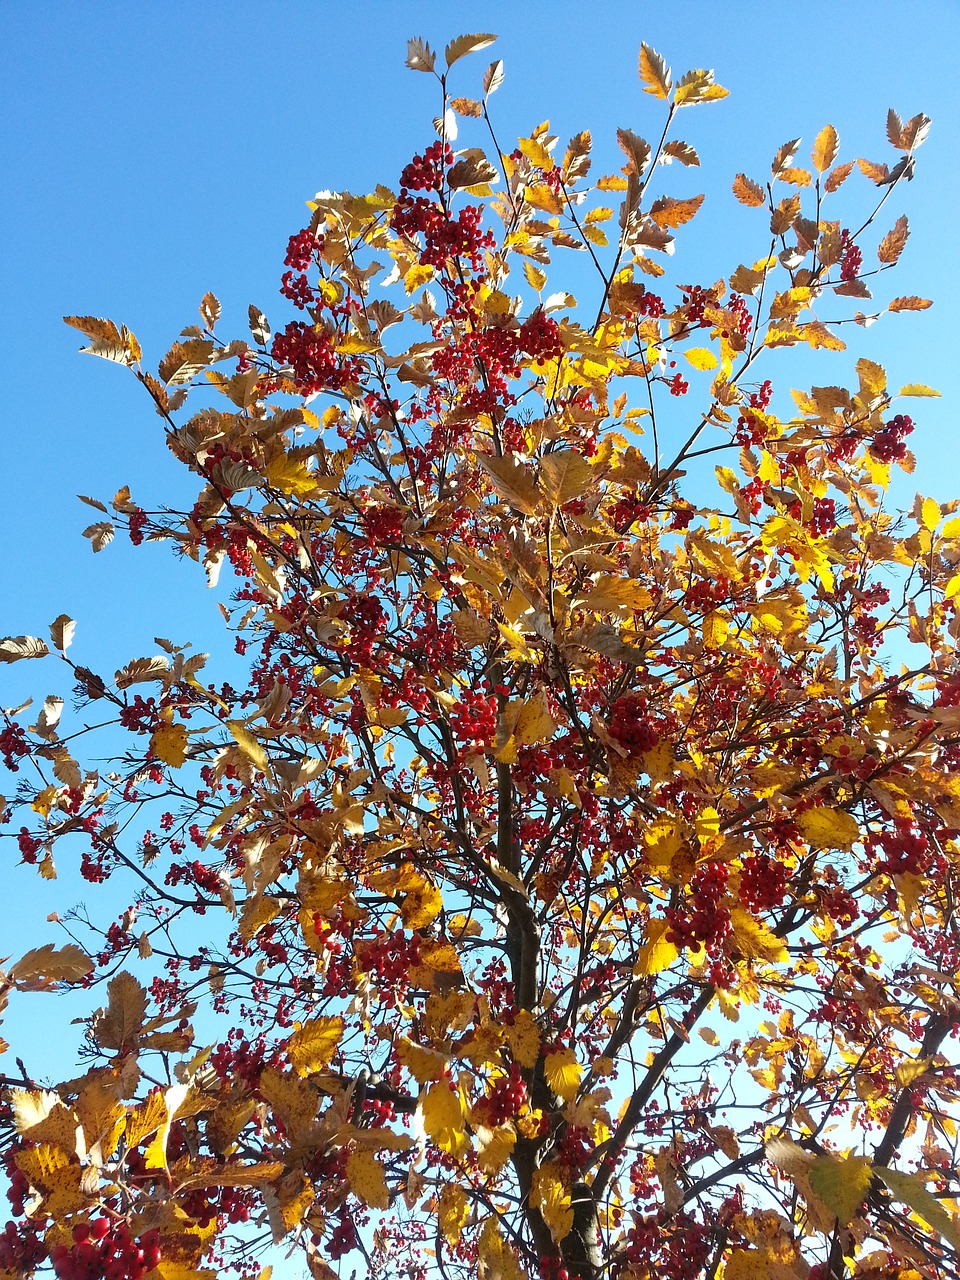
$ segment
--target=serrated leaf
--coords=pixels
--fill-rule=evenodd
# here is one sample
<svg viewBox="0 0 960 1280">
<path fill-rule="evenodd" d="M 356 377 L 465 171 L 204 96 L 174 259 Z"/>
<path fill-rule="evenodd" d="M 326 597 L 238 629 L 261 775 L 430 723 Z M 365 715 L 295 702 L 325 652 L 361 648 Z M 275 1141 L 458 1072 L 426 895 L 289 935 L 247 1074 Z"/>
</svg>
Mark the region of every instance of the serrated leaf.
<svg viewBox="0 0 960 1280">
<path fill-rule="evenodd" d="M 207 292 L 202 299 L 199 306 L 199 310 L 204 323 L 208 329 L 212 330 L 221 314 L 221 304 L 212 292 Z"/>
<path fill-rule="evenodd" d="M 91 339 L 114 343 L 121 346 L 121 338 L 120 331 L 114 322 L 107 319 L 89 316 L 63 316 L 64 323 L 78 330 Z"/>
<path fill-rule="evenodd" d="M 729 96 L 729 91 L 714 82 L 714 71 L 705 69 L 694 69 L 684 74 L 676 86 L 674 101 L 677 107 L 681 107 L 719 100 Z"/>
<path fill-rule="evenodd" d="M 839 135 L 833 125 L 827 124 L 820 132 L 815 140 L 812 152 L 812 160 L 816 169 L 821 173 L 830 168 L 834 163 L 839 150 Z"/>
<path fill-rule="evenodd" d="M 363 1148 L 352 1151 L 347 1160 L 345 1171 L 349 1187 L 362 1202 L 375 1209 L 387 1209 L 390 1204 L 390 1195 L 383 1166 L 372 1151 Z"/>
<path fill-rule="evenodd" d="M 718 366 L 719 360 L 716 354 L 708 348 L 692 348 L 683 352 L 684 356 L 693 368 L 699 371 L 712 370 Z"/>
<path fill-rule="evenodd" d="M 169 667 L 169 661 L 164 655 L 157 655 L 153 657 L 135 659 L 116 672 L 115 679 L 118 689 L 124 689 L 135 683 L 145 682 L 162 679 Z"/>
<path fill-rule="evenodd" d="M 824 190 L 828 193 L 832 193 L 839 189 L 842 184 L 853 170 L 855 162 L 851 161 L 835 167 L 827 176 L 824 181 Z"/>
<path fill-rule="evenodd" d="M 544 1058 L 544 1074 L 549 1086 L 556 1096 L 565 1102 L 571 1101 L 576 1097 L 582 1072 L 582 1068 L 572 1047 L 556 1051 L 549 1051 Z"/>
<path fill-rule="evenodd" d="M 930 387 L 923 384 L 907 384 L 900 388 L 898 395 L 904 397 L 941 398 L 941 393 Z"/>
<path fill-rule="evenodd" d="M 447 44 L 445 51 L 446 64 L 448 69 L 463 57 L 486 48 L 496 41 L 497 35 L 488 33 L 480 33 L 459 36 Z"/>
<path fill-rule="evenodd" d="M 763 187 L 742 173 L 737 173 L 732 186 L 733 193 L 740 203 L 752 207 L 759 207 L 765 204 L 767 199 L 766 193 Z"/>
<path fill-rule="evenodd" d="M 685 166 L 692 167 L 699 167 L 700 163 L 698 154 L 694 148 L 685 142 L 677 140 L 671 140 L 666 143 L 662 150 L 661 162 L 665 163 L 671 160 L 675 159 Z"/>
<path fill-rule="evenodd" d="M 35 991 L 46 990 L 59 983 L 73 983 L 81 981 L 94 970 L 93 963 L 80 947 L 70 943 L 57 950 L 52 943 L 28 952 L 9 969 L 9 975 L 19 989 L 25 991 Z"/>
<path fill-rule="evenodd" d="M 886 264 L 892 264 L 897 262 L 906 244 L 909 234 L 908 219 L 902 215 L 897 221 L 893 229 L 884 236 L 878 247 L 877 254 L 880 262 Z"/>
<path fill-rule="evenodd" d="M 45 643 L 37 637 L 27 636 L 17 636 L 0 639 L 0 662 L 10 663 L 23 659 L 39 658 L 48 655 L 50 651 Z"/>
<path fill-rule="evenodd" d="M 784 963 L 790 958 L 783 942 L 766 924 L 738 906 L 730 909 L 730 920 L 737 949 L 748 959 L 762 959 L 772 963 Z"/>
<path fill-rule="evenodd" d="M 408 39 L 406 63 L 407 67 L 416 71 L 433 72 L 435 67 L 435 54 L 427 43 L 419 37 Z"/>
<path fill-rule="evenodd" d="M 650 208 L 650 216 L 657 225 L 663 228 L 675 228 L 683 225 L 694 217 L 704 201 L 704 195 L 699 195 L 688 199 L 676 199 L 664 196 L 656 200 Z"/>
<path fill-rule="evenodd" d="M 258 739 L 239 721 L 227 721 L 226 726 L 244 755 L 262 772 L 267 772 L 269 767 L 269 757 Z"/>
<path fill-rule="evenodd" d="M 661 56 L 649 46 L 643 43 L 640 50 L 638 67 L 639 75 L 644 84 L 644 92 L 662 100 L 668 100 L 672 87 L 670 70 Z"/>
<path fill-rule="evenodd" d="M 809 809 L 798 815 L 796 819 L 797 826 L 812 848 L 825 848 L 849 850 L 860 837 L 860 827 L 856 819 L 844 810 L 824 806 Z"/>
<path fill-rule="evenodd" d="M 522 462 L 513 454 L 506 454 L 500 457 L 489 455 L 480 455 L 477 459 L 483 469 L 490 477 L 497 492 L 501 494 L 511 506 L 518 511 L 529 515 L 535 512 L 541 495 L 535 476 L 531 468 Z"/>
<path fill-rule="evenodd" d="M 627 157 L 628 162 L 624 167 L 624 172 L 628 175 L 642 176 L 650 158 L 651 149 L 647 141 L 628 129 L 617 129 L 617 136 L 618 144 Z"/>
<path fill-rule="evenodd" d="M 925 310 L 933 305 L 932 300 L 923 298 L 913 295 L 896 297 L 889 303 L 887 308 L 888 312 L 914 311 Z"/>
<path fill-rule="evenodd" d="M 639 948 L 634 968 L 634 976 L 647 976 L 656 974 L 666 969 L 676 961 L 679 955 L 679 951 L 675 944 L 665 939 L 669 926 L 665 919 L 652 920 L 647 930 L 645 943 Z"/>
<path fill-rule="evenodd" d="M 112 522 L 108 521 L 93 523 L 82 531 L 82 536 L 90 540 L 93 552 L 98 553 L 113 541 L 115 534 L 115 528 Z"/>
<path fill-rule="evenodd" d="M 331 1062 L 342 1037 L 345 1023 L 341 1016 L 321 1016 L 304 1022 L 300 1028 L 293 1033 L 288 1043 L 288 1054 L 291 1064 L 300 1076 L 306 1076 L 320 1071 Z"/>
<path fill-rule="evenodd" d="M 252 337 L 258 345 L 265 346 L 270 342 L 271 334 L 270 326 L 264 315 L 255 305 L 250 304 L 248 308 L 248 319 Z"/>
<path fill-rule="evenodd" d="M 783 170 L 791 166 L 799 148 L 800 138 L 796 138 L 785 143 L 778 149 L 771 166 L 772 177 L 777 178 Z"/>
</svg>

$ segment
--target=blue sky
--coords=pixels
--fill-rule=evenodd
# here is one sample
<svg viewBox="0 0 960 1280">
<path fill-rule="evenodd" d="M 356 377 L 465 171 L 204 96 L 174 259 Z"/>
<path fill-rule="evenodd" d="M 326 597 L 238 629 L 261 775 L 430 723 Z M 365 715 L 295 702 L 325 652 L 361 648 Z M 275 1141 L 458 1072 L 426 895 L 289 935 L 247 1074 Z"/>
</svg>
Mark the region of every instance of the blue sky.
<svg viewBox="0 0 960 1280">
<path fill-rule="evenodd" d="M 943 391 L 943 401 L 913 401 L 919 470 L 911 485 L 944 501 L 960 493 L 954 425 L 960 378 L 951 308 L 960 284 L 955 243 L 960 96 L 956 86 L 957 0 L 920 0 L 911 13 L 894 3 L 672 0 L 668 3 L 327 3 L 323 0 L 142 4 L 8 1 L 0 13 L 0 71 L 7 129 L 0 145 L 7 181 L 2 207 L 4 335 L 0 397 L 4 439 L 0 560 L 5 569 L 0 634 L 45 634 L 50 621 L 63 611 L 77 619 L 76 660 L 109 670 L 154 649 L 155 634 L 214 651 L 225 648 L 220 618 L 196 566 L 175 563 L 160 547 L 134 552 L 122 538 L 95 558 L 79 533 L 96 515 L 74 498 L 80 492 L 108 499 L 124 483 L 146 508 L 187 491 L 144 393 L 123 369 L 76 353 L 81 336 L 60 323 L 66 312 L 109 316 L 134 330 L 154 367 L 209 288 L 224 304 L 223 333 L 243 336 L 249 302 L 280 320 L 277 286 L 286 238 L 306 220 L 304 201 L 320 188 L 366 190 L 380 180 L 393 187 L 404 163 L 430 140 L 436 83 L 403 67 L 406 37 L 421 34 L 436 47 L 463 31 L 497 31 L 498 45 L 459 64 L 453 92 L 472 95 L 490 56 L 504 58 L 507 78 L 492 103 L 502 144 L 547 118 L 561 138 L 590 127 L 601 172 L 618 168 L 617 126 L 653 135 L 662 119 L 636 77 L 640 40 L 657 48 L 676 71 L 711 66 L 731 96 L 723 103 L 684 113 L 681 134 L 701 152 L 702 170 L 669 171 L 678 195 L 708 192 L 698 220 L 678 234 L 677 260 L 689 264 L 684 279 L 707 284 L 763 250 L 758 215 L 737 205 L 728 189 L 738 169 L 762 179 L 779 144 L 802 134 L 802 158 L 823 123 L 838 127 L 845 154 L 894 161 L 883 132 L 887 107 L 935 120 L 914 184 L 894 193 L 883 230 L 906 211 L 913 232 L 892 290 L 935 298 L 931 311 L 888 319 L 849 338 L 852 348 L 816 380 L 842 382 L 859 353 L 885 363 L 894 383 L 926 382 Z M 6 892 L 0 906 L 0 956 L 54 935 L 44 916 L 75 901 L 79 886 L 69 873 L 50 886 L 16 863 L 13 843 L 2 838 Z M 69 690 L 52 660 L 0 671 L 2 704 Z M 551 287 L 567 288 L 561 259 Z M 860 181 L 862 208 L 872 190 Z"/>
</svg>

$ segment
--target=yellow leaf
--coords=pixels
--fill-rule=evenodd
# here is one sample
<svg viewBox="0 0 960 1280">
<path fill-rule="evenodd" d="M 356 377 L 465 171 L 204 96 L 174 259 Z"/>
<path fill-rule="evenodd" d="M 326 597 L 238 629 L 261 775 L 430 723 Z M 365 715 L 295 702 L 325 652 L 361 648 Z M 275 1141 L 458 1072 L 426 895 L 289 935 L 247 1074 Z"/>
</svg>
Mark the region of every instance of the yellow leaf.
<svg viewBox="0 0 960 1280">
<path fill-rule="evenodd" d="M 466 1121 L 463 1097 L 457 1085 L 451 1081 L 441 1080 L 430 1085 L 421 1101 L 424 1131 L 442 1151 L 454 1156 L 462 1156 L 469 1148 L 470 1144 L 466 1132 Z"/>
<path fill-rule="evenodd" d="M 266 752 L 255 736 L 240 721 L 227 721 L 227 727 L 240 749 L 255 766 L 262 772 L 267 772 L 269 761 Z"/>
<path fill-rule="evenodd" d="M 93 1029 L 98 1046 L 102 1048 L 121 1050 L 132 1047 L 138 1037 L 143 1026 L 146 1009 L 146 991 L 131 973 L 124 971 L 117 974 L 108 985 L 108 1008 L 96 1015 L 93 1024 Z"/>
<path fill-rule="evenodd" d="M 549 711 L 545 692 L 541 689 L 534 695 L 523 703 L 514 729 L 514 735 L 519 745 L 532 745 L 548 741 L 556 730 L 556 725 Z"/>
<path fill-rule="evenodd" d="M 702 624 L 702 634 L 704 647 L 710 650 L 716 650 L 722 647 L 729 632 L 729 625 L 725 617 L 720 612 L 714 611 L 704 616 Z"/>
<path fill-rule="evenodd" d="M 150 745 L 153 754 L 164 763 L 176 768 L 181 767 L 186 759 L 188 740 L 186 727 L 182 723 L 162 724 L 151 736 Z"/>
<path fill-rule="evenodd" d="M 527 1272 L 520 1268 L 515 1250 L 503 1239 L 496 1217 L 488 1217 L 483 1224 L 478 1243 L 478 1280 L 526 1280 Z"/>
<path fill-rule="evenodd" d="M 448 1060 L 446 1055 L 434 1049 L 418 1045 L 403 1036 L 398 1043 L 396 1052 L 398 1058 L 420 1085 L 441 1080 L 446 1069 Z"/>
<path fill-rule="evenodd" d="M 316 473 L 311 471 L 301 462 L 287 454 L 281 454 L 270 461 L 266 468 L 266 476 L 270 486 L 287 494 L 299 496 L 316 490 L 320 478 Z"/>
<path fill-rule="evenodd" d="M 526 1009 L 522 1009 L 516 1014 L 513 1024 L 503 1028 L 505 1038 L 515 1061 L 521 1066 L 529 1069 L 535 1066 L 539 1055 L 540 1041 L 539 1027 L 532 1013 Z"/>
<path fill-rule="evenodd" d="M 839 137 L 835 128 L 828 123 L 817 136 L 812 152 L 812 158 L 815 168 L 821 173 L 830 168 L 834 162 L 839 150 Z"/>
<path fill-rule="evenodd" d="M 831 1155 L 822 1155 L 811 1162 L 807 1170 L 810 1186 L 823 1208 L 843 1226 L 849 1226 L 856 1216 L 869 1190 L 872 1179 L 872 1171 L 869 1159 L 857 1156 L 838 1157 Z"/>
<path fill-rule="evenodd" d="M 164 1117 L 153 1140 L 144 1152 L 144 1164 L 147 1169 L 161 1169 L 169 1173 L 166 1148 L 171 1126 L 176 1115 L 190 1088 L 184 1084 L 177 1084 L 165 1090 L 162 1094 L 164 1109 Z"/>
<path fill-rule="evenodd" d="M 827 848 L 849 850 L 860 837 L 859 824 L 851 815 L 842 810 L 825 807 L 817 807 L 805 811 L 797 817 L 797 824 L 801 832 L 812 848 Z"/>
<path fill-rule="evenodd" d="M 300 1076 L 306 1076 L 321 1070 L 330 1063 L 343 1034 L 344 1020 L 339 1016 L 322 1016 L 305 1022 L 290 1038 L 287 1050 L 291 1064 Z"/>
<path fill-rule="evenodd" d="M 912 397 L 941 398 L 941 393 L 930 387 L 923 384 L 908 384 L 900 388 L 899 395 L 905 397 Z"/>
<path fill-rule="evenodd" d="M 469 1215 L 469 1203 L 465 1190 L 458 1183 L 446 1183 L 441 1191 L 438 1204 L 438 1220 L 441 1232 L 452 1246 L 460 1241 L 463 1228 Z"/>
<path fill-rule="evenodd" d="M 434 277 L 434 268 L 428 264 L 416 264 L 409 269 L 404 277 L 404 284 L 405 290 L 408 295 L 413 293 L 419 288 Z"/>
<path fill-rule="evenodd" d="M 530 1193 L 530 1204 L 539 1209 L 556 1243 L 560 1243 L 572 1231 L 574 1216 L 570 1193 L 552 1164 L 542 1166 L 534 1172 Z"/>
<path fill-rule="evenodd" d="M 524 262 L 523 266 L 524 274 L 528 284 L 538 292 L 542 291 L 543 288 L 547 282 L 547 274 L 529 262 Z"/>
<path fill-rule="evenodd" d="M 281 913 L 281 903 L 278 898 L 257 894 L 246 899 L 241 907 L 238 929 L 241 938 L 245 941 L 252 939 L 258 931 Z"/>
<path fill-rule="evenodd" d="M 730 919 L 735 942 L 738 949 L 746 959 L 761 959 L 775 963 L 788 961 L 788 952 L 781 939 L 776 936 L 768 926 L 738 906 L 730 909 Z"/>
<path fill-rule="evenodd" d="M 925 498 L 921 505 L 920 514 L 923 527 L 931 532 L 935 531 L 941 519 L 941 510 L 938 503 L 933 498 Z"/>
<path fill-rule="evenodd" d="M 522 154 L 528 158 L 533 165 L 544 171 L 551 171 L 555 166 L 551 153 L 536 140 L 528 138 L 520 138 L 518 142 L 518 147 Z"/>
<path fill-rule="evenodd" d="M 587 593 L 582 599 L 583 606 L 593 612 L 601 613 L 624 609 L 634 612 L 648 608 L 653 601 L 649 589 L 634 580 L 612 574 L 600 573 Z"/>
<path fill-rule="evenodd" d="M 559 507 L 575 499 L 582 497 L 596 480 L 595 474 L 588 461 L 575 449 L 565 449 L 546 455 L 540 462 L 540 485 L 550 506 Z"/>
<path fill-rule="evenodd" d="M 58 950 L 51 942 L 42 947 L 29 951 L 13 965 L 9 972 L 18 989 L 25 991 L 49 989 L 58 983 L 76 983 L 86 977 L 94 968 L 93 963 L 79 947 L 71 943 Z"/>
<path fill-rule="evenodd" d="M 718 358 L 715 353 L 707 348 L 695 348 L 684 351 L 684 356 L 694 369 L 701 371 L 710 370 L 716 368 L 719 362 Z"/>
<path fill-rule="evenodd" d="M 474 1132 L 477 1138 L 478 1148 L 477 1157 L 480 1168 L 487 1173 L 497 1173 L 504 1168 L 511 1156 L 517 1140 L 517 1134 L 512 1125 L 508 1123 L 491 1129 L 481 1124 L 474 1124 Z"/>
<path fill-rule="evenodd" d="M 264 1099 L 282 1120 L 288 1134 L 295 1140 L 307 1132 L 316 1120 L 319 1098 L 317 1091 L 309 1082 L 290 1075 L 284 1075 L 274 1068 L 268 1067 L 261 1074 L 260 1091 Z"/>
<path fill-rule="evenodd" d="M 896 1198 L 906 1205 L 927 1222 L 956 1249 L 960 1249 L 960 1224 L 927 1189 L 920 1174 L 910 1174 L 877 1165 L 873 1172 L 886 1185 Z"/>
<path fill-rule="evenodd" d="M 771 1263 L 775 1258 L 769 1249 L 750 1249 L 733 1249 L 726 1259 L 723 1274 L 723 1280 L 773 1280 L 774 1272 L 771 1271 Z M 778 1269 L 783 1272 L 781 1265 Z"/>
<path fill-rule="evenodd" d="M 383 1167 L 372 1151 L 361 1149 L 352 1151 L 346 1162 L 346 1175 L 350 1188 L 361 1200 L 372 1208 L 387 1209 L 390 1204 L 390 1196 Z"/>
<path fill-rule="evenodd" d="M 544 1060 L 544 1068 L 547 1082 L 554 1094 L 565 1102 L 572 1101 L 576 1096 L 583 1068 L 577 1060 L 575 1050 L 570 1048 L 548 1052 Z"/>
<path fill-rule="evenodd" d="M 443 898 L 440 889 L 425 877 L 421 877 L 419 883 L 408 892 L 401 904 L 401 918 L 406 929 L 419 930 L 430 924 L 440 913 L 443 908 Z"/>
<path fill-rule="evenodd" d="M 634 971 L 635 977 L 655 974 L 669 967 L 678 958 L 679 952 L 677 947 L 665 938 L 669 925 L 662 918 L 650 922 L 647 932 L 647 940 L 638 952 Z"/>
<path fill-rule="evenodd" d="M 639 57 L 639 75 L 645 86 L 644 92 L 662 100 L 668 99 L 672 86 L 669 69 L 666 65 L 662 57 L 646 44 L 641 44 L 641 49 Z"/>
</svg>

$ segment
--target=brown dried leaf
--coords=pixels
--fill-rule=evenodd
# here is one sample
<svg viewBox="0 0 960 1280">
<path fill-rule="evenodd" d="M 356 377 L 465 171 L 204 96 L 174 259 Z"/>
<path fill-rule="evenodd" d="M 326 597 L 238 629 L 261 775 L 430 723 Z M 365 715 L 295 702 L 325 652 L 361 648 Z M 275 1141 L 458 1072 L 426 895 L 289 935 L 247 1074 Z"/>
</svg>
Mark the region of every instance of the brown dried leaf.
<svg viewBox="0 0 960 1280">
<path fill-rule="evenodd" d="M 839 150 L 839 135 L 833 125 L 827 124 L 817 136 L 812 151 L 812 158 L 814 165 L 818 172 L 822 173 L 833 165 Z"/>
<path fill-rule="evenodd" d="M 902 215 L 897 221 L 893 229 L 884 236 L 879 245 L 877 251 L 879 262 L 886 264 L 892 264 L 897 262 L 906 244 L 909 234 L 909 229 L 907 217 Z"/>
<path fill-rule="evenodd" d="M 705 199 L 704 195 L 699 195 L 688 199 L 676 199 L 664 196 L 656 200 L 650 210 L 650 216 L 658 226 L 666 228 L 676 228 L 691 220 L 696 214 Z"/>
<path fill-rule="evenodd" d="M 463 57 L 486 48 L 496 41 L 497 35 L 488 33 L 480 33 L 458 36 L 445 47 L 445 61 L 448 69 Z"/>
<path fill-rule="evenodd" d="M 752 207 L 758 207 L 766 204 L 766 193 L 760 184 L 752 180 L 742 173 L 737 173 L 732 186 L 733 193 L 740 203 Z"/>
</svg>

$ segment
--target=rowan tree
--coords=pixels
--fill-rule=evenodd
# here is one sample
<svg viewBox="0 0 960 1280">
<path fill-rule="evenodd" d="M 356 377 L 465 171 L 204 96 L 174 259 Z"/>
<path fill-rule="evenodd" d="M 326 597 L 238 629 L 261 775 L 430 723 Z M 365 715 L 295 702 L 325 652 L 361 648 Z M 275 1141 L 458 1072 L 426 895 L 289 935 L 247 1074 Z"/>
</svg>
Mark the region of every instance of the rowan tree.
<svg viewBox="0 0 960 1280">
<path fill-rule="evenodd" d="M 364 196 L 323 192 L 287 248 L 278 328 L 251 306 L 249 338 L 223 338 L 213 294 L 152 372 L 132 332 L 105 319 L 69 317 L 92 353 L 125 366 L 152 400 L 166 445 L 197 483 L 190 509 L 144 509 L 124 487 L 85 532 L 97 551 L 120 530 L 135 544 L 163 542 L 204 568 L 236 647 L 230 683 L 205 681 L 205 657 L 177 638 L 109 675 L 73 659 L 73 619 L 0 644 L 4 662 L 55 655 L 73 675 L 76 712 L 49 696 L 39 713 L 7 712 L 0 742 L 14 784 L 5 815 L 22 860 L 52 878 L 55 859 L 79 862 L 94 907 L 64 920 L 73 941 L 31 952 L 7 969 L 3 991 L 91 987 L 83 1074 L 48 1088 L 9 1075 L 5 1157 L 12 1217 L 0 1242 L 5 1277 L 49 1266 L 64 1280 L 195 1280 L 215 1273 L 254 1276 L 268 1244 L 299 1250 L 311 1274 L 608 1280 L 877 1280 L 959 1276 L 955 1120 L 960 932 L 954 904 L 960 855 L 959 503 L 920 497 L 902 514 L 887 492 L 892 471 L 912 471 L 906 398 L 937 394 L 921 384 L 894 391 L 877 362 L 858 359 L 854 384 L 772 389 L 782 348 L 804 348 L 827 366 L 875 318 L 896 326 L 929 301 L 886 289 L 908 237 L 907 219 L 877 220 L 901 194 L 930 121 L 887 115 L 891 164 L 840 159 L 838 131 L 825 125 L 804 168 L 795 141 L 779 147 L 765 182 L 736 174 L 732 191 L 757 229 L 755 262 L 717 261 L 718 280 L 696 283 L 668 257 L 704 197 L 666 194 L 692 185 L 699 156 L 675 131 L 686 110 L 727 96 L 705 69 L 678 77 L 645 45 L 638 63 L 656 144 L 621 129 L 622 166 L 594 178 L 587 131 L 560 150 L 546 123 L 504 151 L 490 110 L 503 65 L 489 66 L 478 97 L 451 97 L 450 68 L 494 39 L 471 34 L 449 44 L 442 67 L 424 41 L 410 41 L 407 65 L 436 81 L 436 138 L 388 185 Z M 592 264 L 580 304 L 554 277 L 574 253 Z M 98 920 L 97 898 L 121 913 Z"/>
</svg>

